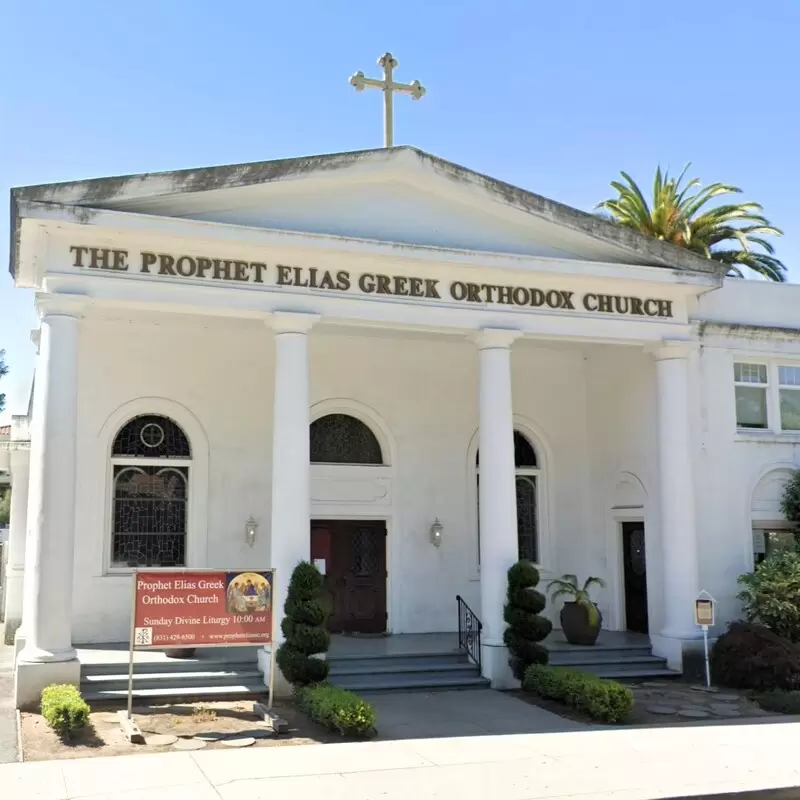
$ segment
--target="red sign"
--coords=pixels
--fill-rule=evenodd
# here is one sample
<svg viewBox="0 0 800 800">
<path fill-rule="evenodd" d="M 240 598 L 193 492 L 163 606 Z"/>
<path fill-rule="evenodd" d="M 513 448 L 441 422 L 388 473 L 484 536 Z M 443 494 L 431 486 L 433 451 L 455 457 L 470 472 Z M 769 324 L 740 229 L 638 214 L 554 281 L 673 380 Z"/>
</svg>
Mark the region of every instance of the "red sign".
<svg viewBox="0 0 800 800">
<path fill-rule="evenodd" d="M 137 571 L 134 576 L 134 614 L 133 649 L 160 649 L 178 647 L 203 647 L 264 644 L 272 641 L 274 571 L 159 570 L 155 571 Z"/>
</svg>

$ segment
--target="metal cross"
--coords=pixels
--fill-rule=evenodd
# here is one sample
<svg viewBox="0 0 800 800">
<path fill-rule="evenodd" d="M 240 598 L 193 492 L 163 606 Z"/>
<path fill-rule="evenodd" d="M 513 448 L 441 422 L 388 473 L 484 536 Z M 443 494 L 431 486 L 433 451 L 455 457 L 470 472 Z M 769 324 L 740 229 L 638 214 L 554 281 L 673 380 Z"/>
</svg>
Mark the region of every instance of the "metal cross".
<svg viewBox="0 0 800 800">
<path fill-rule="evenodd" d="M 357 91 L 362 91 L 367 87 L 381 89 L 384 94 L 384 115 L 385 147 L 393 147 L 393 92 L 409 93 L 415 101 L 426 95 L 426 89 L 416 80 L 409 84 L 397 83 L 393 81 L 393 70 L 398 66 L 398 62 L 388 51 L 377 62 L 384 70 L 384 80 L 368 78 L 360 71 L 355 73 L 350 79 L 350 84 L 354 86 Z"/>
</svg>

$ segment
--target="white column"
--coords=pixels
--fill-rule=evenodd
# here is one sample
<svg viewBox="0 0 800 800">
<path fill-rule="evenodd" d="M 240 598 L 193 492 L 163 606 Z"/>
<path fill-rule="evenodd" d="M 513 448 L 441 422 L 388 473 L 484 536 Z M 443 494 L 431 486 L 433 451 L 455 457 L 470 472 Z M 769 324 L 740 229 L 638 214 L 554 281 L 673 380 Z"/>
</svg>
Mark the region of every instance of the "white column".
<svg viewBox="0 0 800 800">
<path fill-rule="evenodd" d="M 77 400 L 78 317 L 73 313 L 46 311 L 42 315 L 39 356 L 36 369 L 31 436 L 31 462 L 23 608 L 25 646 L 17 658 L 15 690 L 17 709 L 37 704 L 42 689 L 53 683 L 79 683 L 80 666 L 71 642 L 71 620 L 73 585 Z"/>
<path fill-rule="evenodd" d="M 691 434 L 691 411 L 689 393 L 689 359 L 693 346 L 684 342 L 666 342 L 655 351 L 658 401 L 658 432 L 664 604 L 664 625 L 660 636 L 674 640 L 695 639 L 698 634 L 693 615 L 694 600 L 698 592 L 698 560 Z M 662 643 L 664 652 L 677 667 L 681 647 L 675 644 L 670 648 Z"/>
<path fill-rule="evenodd" d="M 308 333 L 319 317 L 311 314 L 288 312 L 275 312 L 267 323 L 275 330 L 275 367 L 274 384 L 270 550 L 272 568 L 276 569 L 276 585 L 273 598 L 278 628 L 273 634 L 276 645 L 283 639 L 280 629 L 289 578 L 296 564 L 310 558 L 309 368 L 308 363 Z M 267 682 L 269 677 L 269 647 L 259 653 L 259 663 Z M 288 690 L 288 686 L 276 675 L 276 691 L 282 694 Z"/>
<path fill-rule="evenodd" d="M 15 644 L 15 637 L 20 626 L 22 615 L 23 593 L 23 579 L 27 523 L 30 459 L 27 423 L 27 418 L 14 416 L 12 420 L 12 436 L 10 458 L 11 487 L 12 491 L 11 500 L 8 552 L 5 573 L 5 597 L 4 601 L 5 643 L 9 645 Z"/>
<path fill-rule="evenodd" d="M 480 587 L 481 592 L 482 650 L 483 672 L 496 689 L 510 686 L 511 676 L 506 648 L 503 643 L 504 622 L 503 611 L 507 589 L 507 571 L 518 559 L 518 553 L 511 375 L 511 344 L 520 335 L 518 331 L 499 329 L 483 329 L 477 337 L 479 352 L 479 447 L 480 469 L 479 492 L 481 544 Z"/>
</svg>

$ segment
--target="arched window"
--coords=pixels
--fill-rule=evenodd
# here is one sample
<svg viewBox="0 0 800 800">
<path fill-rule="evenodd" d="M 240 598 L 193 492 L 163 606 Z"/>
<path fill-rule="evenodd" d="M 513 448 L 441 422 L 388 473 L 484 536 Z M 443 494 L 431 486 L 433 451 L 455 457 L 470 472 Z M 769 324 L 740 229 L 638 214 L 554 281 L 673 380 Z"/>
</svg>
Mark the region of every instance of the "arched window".
<svg viewBox="0 0 800 800">
<path fill-rule="evenodd" d="M 187 510 L 191 453 L 189 440 L 180 426 L 167 417 L 155 415 L 141 415 L 132 419 L 121 428 L 114 440 L 111 453 L 113 472 L 113 501 L 110 564 L 111 568 L 162 567 L 181 567 L 186 565 Z"/>
<path fill-rule="evenodd" d="M 310 462 L 315 463 L 369 465 L 380 465 L 384 463 L 380 444 L 371 429 L 364 423 L 356 418 L 346 414 L 335 413 L 324 416 L 312 422 L 310 428 Z"/>
<path fill-rule="evenodd" d="M 538 563 L 539 555 L 538 526 L 538 496 L 537 477 L 540 471 L 535 450 L 526 437 L 518 431 L 514 431 L 514 443 L 518 552 L 518 558 Z M 480 479 L 479 451 L 476 455 L 476 465 L 478 488 Z M 478 523 L 478 562 L 480 565 L 480 527 Z"/>
</svg>

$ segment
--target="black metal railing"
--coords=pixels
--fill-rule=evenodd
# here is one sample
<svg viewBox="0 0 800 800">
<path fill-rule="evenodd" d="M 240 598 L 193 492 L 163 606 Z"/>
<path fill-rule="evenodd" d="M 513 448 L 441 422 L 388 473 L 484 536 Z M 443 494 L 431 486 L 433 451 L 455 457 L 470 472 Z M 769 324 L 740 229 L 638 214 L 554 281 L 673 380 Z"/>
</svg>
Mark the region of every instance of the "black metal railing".
<svg viewBox="0 0 800 800">
<path fill-rule="evenodd" d="M 481 635 L 482 623 L 460 595 L 457 597 L 458 609 L 458 627 L 459 649 L 467 654 L 468 658 L 481 669 Z"/>
</svg>

